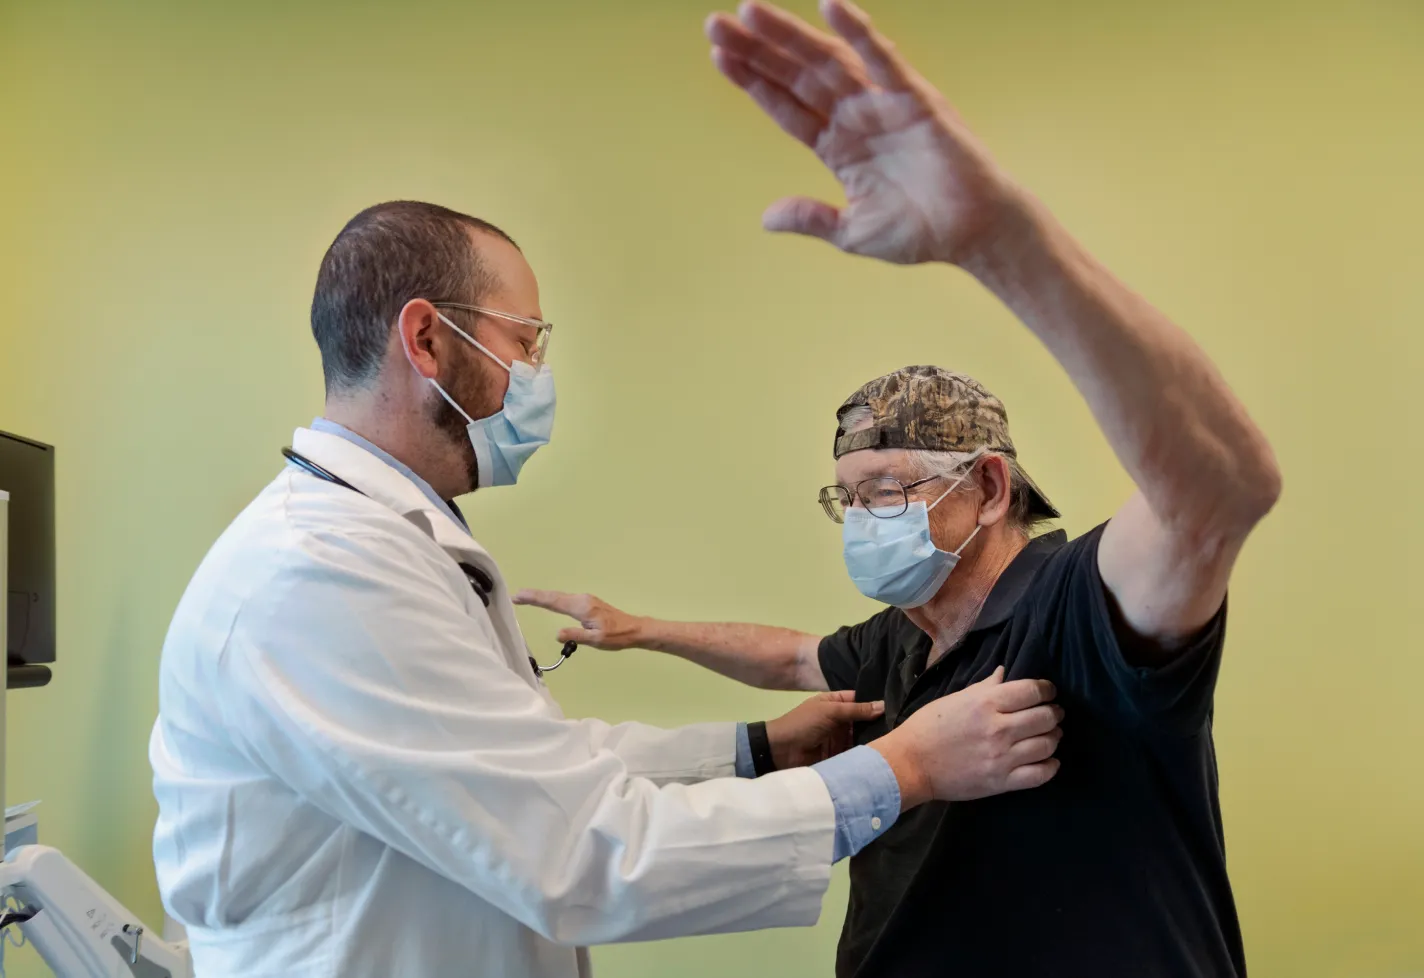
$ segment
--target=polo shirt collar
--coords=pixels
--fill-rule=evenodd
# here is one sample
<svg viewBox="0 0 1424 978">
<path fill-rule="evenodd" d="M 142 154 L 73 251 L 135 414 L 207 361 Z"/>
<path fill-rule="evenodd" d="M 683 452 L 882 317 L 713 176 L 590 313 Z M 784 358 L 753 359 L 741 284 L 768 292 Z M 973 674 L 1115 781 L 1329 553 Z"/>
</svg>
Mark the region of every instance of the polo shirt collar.
<svg viewBox="0 0 1424 978">
<path fill-rule="evenodd" d="M 1037 571 L 1051 555 L 1067 543 L 1067 533 L 1061 529 L 1034 537 L 1015 557 L 995 582 L 975 622 L 970 629 L 971 633 L 995 627 L 1004 623 L 1011 617 Z"/>
</svg>

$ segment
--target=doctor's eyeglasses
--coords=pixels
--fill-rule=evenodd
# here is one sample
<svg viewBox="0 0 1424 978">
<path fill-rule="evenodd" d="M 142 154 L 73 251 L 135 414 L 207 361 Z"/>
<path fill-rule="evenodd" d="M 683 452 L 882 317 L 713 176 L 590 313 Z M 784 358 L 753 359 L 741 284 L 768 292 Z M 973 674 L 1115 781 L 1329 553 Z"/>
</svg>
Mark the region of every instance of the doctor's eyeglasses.
<svg viewBox="0 0 1424 978">
<path fill-rule="evenodd" d="M 533 328 L 536 332 L 532 340 L 526 340 L 521 337 L 529 363 L 537 367 L 545 362 L 553 324 L 545 321 L 520 316 L 487 307 L 451 302 L 431 302 L 437 309 L 456 309 L 479 314 Z"/>
<path fill-rule="evenodd" d="M 874 516 L 881 518 L 894 518 L 906 512 L 909 504 L 909 492 L 943 476 L 935 475 L 905 485 L 893 478 L 886 477 L 863 480 L 851 488 L 839 484 L 823 487 L 819 493 L 819 501 L 827 516 L 836 523 L 843 523 L 845 510 L 851 507 L 857 497 L 865 508 Z"/>
</svg>

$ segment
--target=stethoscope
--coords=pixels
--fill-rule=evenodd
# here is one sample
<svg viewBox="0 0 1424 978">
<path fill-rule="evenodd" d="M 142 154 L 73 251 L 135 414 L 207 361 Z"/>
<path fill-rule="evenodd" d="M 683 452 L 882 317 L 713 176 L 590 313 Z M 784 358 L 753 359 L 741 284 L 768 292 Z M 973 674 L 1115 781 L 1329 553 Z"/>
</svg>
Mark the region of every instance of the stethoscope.
<svg viewBox="0 0 1424 978">
<path fill-rule="evenodd" d="M 348 482 L 289 447 L 283 447 L 282 454 L 285 459 L 315 477 L 365 496 L 366 494 Z M 459 566 L 484 606 L 488 609 L 494 585 L 493 579 L 483 570 L 468 563 L 460 562 Z M 576 642 L 570 641 L 563 644 L 558 661 L 549 666 L 540 666 L 531 654 L 529 662 L 536 676 L 541 678 L 544 673 L 556 670 L 572 656 L 578 647 Z"/>
</svg>

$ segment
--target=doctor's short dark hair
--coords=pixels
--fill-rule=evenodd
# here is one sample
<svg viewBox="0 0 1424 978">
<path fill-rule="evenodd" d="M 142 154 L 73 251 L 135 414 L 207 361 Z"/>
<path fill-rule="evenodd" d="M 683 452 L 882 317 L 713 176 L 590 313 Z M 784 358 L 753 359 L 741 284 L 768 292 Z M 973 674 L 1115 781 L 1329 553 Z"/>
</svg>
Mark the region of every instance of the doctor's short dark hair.
<svg viewBox="0 0 1424 978">
<path fill-rule="evenodd" d="M 493 234 L 518 247 L 510 236 L 490 222 L 437 205 L 413 201 L 392 201 L 371 206 L 350 219 L 327 250 L 320 267 L 311 308 L 311 326 L 321 357 L 327 394 L 363 387 L 377 375 L 397 316 L 406 303 L 415 298 L 478 304 L 492 283 L 468 232 L 475 230 Z"/>
</svg>

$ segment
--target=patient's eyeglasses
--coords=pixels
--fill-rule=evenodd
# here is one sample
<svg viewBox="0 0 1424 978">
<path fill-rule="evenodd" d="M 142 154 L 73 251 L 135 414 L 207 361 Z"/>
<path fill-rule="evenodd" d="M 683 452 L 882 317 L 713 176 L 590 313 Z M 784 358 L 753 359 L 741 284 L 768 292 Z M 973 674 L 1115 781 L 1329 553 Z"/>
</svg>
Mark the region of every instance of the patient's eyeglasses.
<svg viewBox="0 0 1424 978">
<path fill-rule="evenodd" d="M 895 518 L 908 510 L 910 491 L 944 476 L 935 475 L 905 485 L 893 478 L 882 477 L 863 480 L 850 487 L 837 484 L 824 487 L 819 491 L 819 501 L 827 516 L 836 523 L 843 523 L 845 510 L 852 506 L 857 498 L 872 515 L 879 518 Z"/>
</svg>

